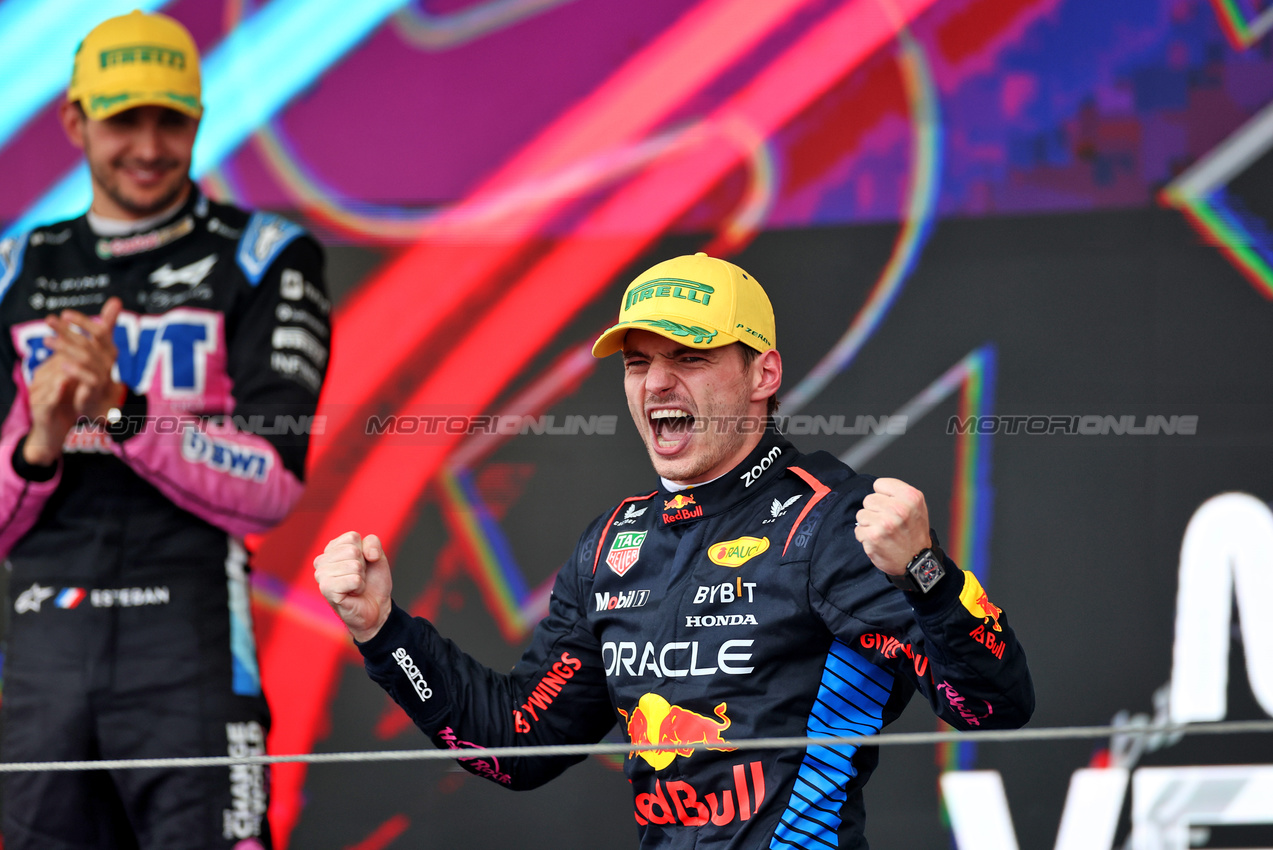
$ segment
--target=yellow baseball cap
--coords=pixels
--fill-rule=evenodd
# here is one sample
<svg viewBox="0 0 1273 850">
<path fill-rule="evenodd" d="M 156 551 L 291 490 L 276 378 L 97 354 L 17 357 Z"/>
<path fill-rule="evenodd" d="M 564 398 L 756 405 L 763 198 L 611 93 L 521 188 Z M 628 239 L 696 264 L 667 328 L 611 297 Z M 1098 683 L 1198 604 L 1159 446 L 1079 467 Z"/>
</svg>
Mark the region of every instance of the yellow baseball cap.
<svg viewBox="0 0 1273 850">
<path fill-rule="evenodd" d="M 198 119 L 202 113 L 199 55 L 190 33 L 179 22 L 163 14 L 149 14 L 136 10 L 128 14 L 108 19 L 89 32 L 76 51 L 67 100 L 80 102 L 89 118 L 100 120 L 130 108 L 145 105 L 166 106 Z"/>
<path fill-rule="evenodd" d="M 758 282 L 738 265 L 700 253 L 690 256 L 681 256 L 657 264 L 636 278 L 626 289 L 617 324 L 603 332 L 592 347 L 593 356 L 603 358 L 621 350 L 626 332 L 632 329 L 648 330 L 693 348 L 710 349 L 741 342 L 761 352 L 774 348 L 776 340 L 774 313 L 768 297 Z"/>
</svg>

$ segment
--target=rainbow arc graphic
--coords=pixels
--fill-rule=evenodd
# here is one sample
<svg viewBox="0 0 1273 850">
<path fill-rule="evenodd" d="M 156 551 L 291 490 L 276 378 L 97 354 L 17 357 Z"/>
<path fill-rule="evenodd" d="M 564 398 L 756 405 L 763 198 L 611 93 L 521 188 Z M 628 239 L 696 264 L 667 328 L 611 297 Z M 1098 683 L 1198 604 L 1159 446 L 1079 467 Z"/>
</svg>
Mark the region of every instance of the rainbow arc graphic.
<svg viewBox="0 0 1273 850">
<path fill-rule="evenodd" d="M 1244 192 L 1243 176 L 1254 170 L 1266 170 L 1273 162 L 1273 106 L 1272 102 L 1162 190 L 1159 201 L 1181 211 L 1206 242 L 1218 248 L 1265 299 L 1273 300 L 1273 214 L 1273 207 L 1261 196 Z"/>
<path fill-rule="evenodd" d="M 1226 37 L 1235 49 L 1242 50 L 1252 47 L 1273 29 L 1273 6 L 1266 6 L 1261 12 L 1248 0 L 1210 0 Z"/>
</svg>

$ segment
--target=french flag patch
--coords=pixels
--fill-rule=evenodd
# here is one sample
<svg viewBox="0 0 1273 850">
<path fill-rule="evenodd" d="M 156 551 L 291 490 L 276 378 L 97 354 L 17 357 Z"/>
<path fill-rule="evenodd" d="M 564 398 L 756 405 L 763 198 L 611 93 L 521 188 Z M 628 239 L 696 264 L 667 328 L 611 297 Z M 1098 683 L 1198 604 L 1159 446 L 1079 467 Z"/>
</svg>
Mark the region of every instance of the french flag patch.
<svg viewBox="0 0 1273 850">
<path fill-rule="evenodd" d="M 56 598 L 55 603 L 57 607 L 65 609 L 71 609 L 77 607 L 87 594 L 83 588 L 69 587 L 62 590 Z"/>
</svg>

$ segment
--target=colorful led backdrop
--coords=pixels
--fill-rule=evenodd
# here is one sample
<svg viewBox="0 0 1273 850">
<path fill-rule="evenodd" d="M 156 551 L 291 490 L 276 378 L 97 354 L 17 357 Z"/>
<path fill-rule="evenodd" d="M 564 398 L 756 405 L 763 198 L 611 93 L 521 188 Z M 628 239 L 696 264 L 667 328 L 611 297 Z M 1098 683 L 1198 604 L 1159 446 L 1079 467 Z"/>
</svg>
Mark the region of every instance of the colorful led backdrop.
<svg viewBox="0 0 1273 850">
<path fill-rule="evenodd" d="M 796 441 L 921 486 L 958 562 L 977 571 L 1027 641 L 1041 701 L 1035 725 L 1104 724 L 1120 711 L 1155 713 L 1155 692 L 1172 677 L 1180 543 L 1195 509 L 1214 494 L 1241 489 L 1266 502 L 1271 494 L 1269 298 L 1273 298 L 1273 55 L 1273 6 L 1263 0 L 655 0 L 621 5 L 601 0 L 150 1 L 188 24 L 205 53 L 206 110 L 194 171 L 210 195 L 289 214 L 325 239 L 336 309 L 335 346 L 307 497 L 286 526 L 257 542 L 255 583 L 262 668 L 275 713 L 274 752 L 412 748 L 425 744 L 361 673 L 356 654 L 313 587 L 309 562 L 326 540 L 352 527 L 381 534 L 394 558 L 398 599 L 496 668 L 509 665 L 545 605 L 551 576 L 590 517 L 650 480 L 650 469 L 626 416 L 614 364 L 593 362 L 587 350 L 633 272 L 668 254 L 702 250 L 736 259 L 768 286 L 776 305 L 787 377 L 782 408 Z M 551 787 L 516 797 L 447 767 L 387 765 L 276 768 L 272 817 L 280 843 L 301 847 L 623 846 L 633 840 L 629 789 L 612 762 L 594 758 Z M 1183 742 L 1134 756 L 1099 743 L 890 750 L 867 795 L 877 846 L 949 847 L 951 822 L 1001 823 L 992 795 L 938 799 L 940 769 L 998 769 L 1021 847 L 1053 843 L 1073 771 L 1091 765 L 1273 763 L 1268 741 Z M 10 233 L 84 208 L 86 179 L 53 116 L 79 30 L 136 3 L 1 1 L 0 26 L 14 46 L 0 62 L 0 221 Z M 1241 650 L 1249 618 L 1238 618 L 1227 717 L 1268 715 L 1257 684 L 1273 659 Z M 522 417 L 511 433 L 460 433 L 419 424 L 493 415 Z M 1240 821 L 1212 826 L 1208 846 L 1247 846 Z M 1135 805 L 1113 805 L 1111 842 L 1128 840 Z M 899 726 L 928 731 L 932 717 L 916 705 Z"/>
</svg>

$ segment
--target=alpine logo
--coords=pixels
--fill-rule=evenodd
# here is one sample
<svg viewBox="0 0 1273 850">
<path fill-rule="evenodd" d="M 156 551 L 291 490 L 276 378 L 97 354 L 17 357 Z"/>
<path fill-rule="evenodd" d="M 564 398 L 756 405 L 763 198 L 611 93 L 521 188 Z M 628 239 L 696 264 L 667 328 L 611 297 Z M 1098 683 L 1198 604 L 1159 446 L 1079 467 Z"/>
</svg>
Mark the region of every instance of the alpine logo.
<svg viewBox="0 0 1273 850">
<path fill-rule="evenodd" d="M 648 600 L 651 591 L 642 589 L 612 594 L 608 592 L 595 593 L 596 611 L 624 609 L 629 608 L 643 607 Z"/>
<path fill-rule="evenodd" d="M 160 288 L 168 288 L 178 284 L 194 286 L 202 282 L 207 276 L 217 261 L 217 254 L 210 254 L 202 259 L 177 269 L 173 269 L 170 262 L 151 273 L 149 280 Z"/>
</svg>

